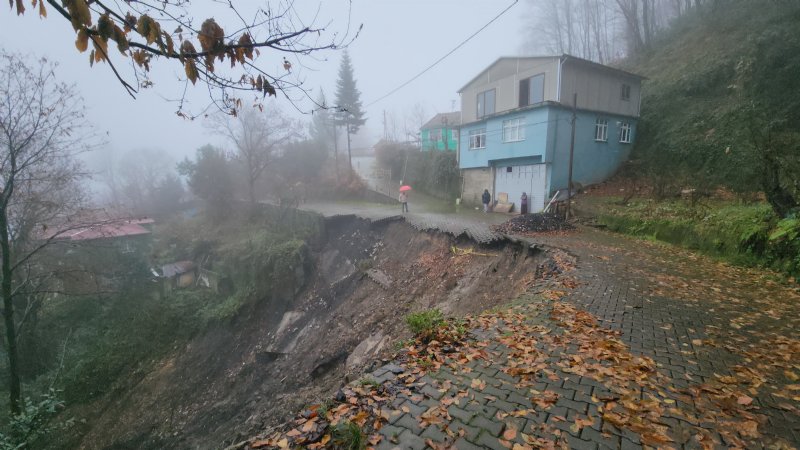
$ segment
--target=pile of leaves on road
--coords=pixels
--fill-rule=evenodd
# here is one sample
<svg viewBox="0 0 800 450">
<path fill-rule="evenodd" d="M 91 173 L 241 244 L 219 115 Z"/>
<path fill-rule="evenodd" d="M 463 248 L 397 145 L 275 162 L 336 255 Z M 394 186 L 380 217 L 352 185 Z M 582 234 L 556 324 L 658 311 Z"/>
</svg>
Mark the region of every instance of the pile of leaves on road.
<svg viewBox="0 0 800 450">
<path fill-rule="evenodd" d="M 535 232 L 539 233 L 542 232 L 568 231 L 574 229 L 572 225 L 565 221 L 562 217 L 552 213 L 536 213 L 534 214 L 527 214 L 519 215 L 499 225 L 493 227 L 493 231 L 506 234 L 521 234 Z"/>
<path fill-rule="evenodd" d="M 398 355 L 397 377 L 380 383 L 366 379 L 353 383 L 339 391 L 334 402 L 310 406 L 282 428 L 246 442 L 241 448 L 257 449 L 274 448 L 371 448 L 386 440 L 396 445 L 402 437 L 381 435 L 380 429 L 402 414 L 412 414 L 422 430 L 433 426 L 445 436 L 443 443 L 426 438 L 425 443 L 434 450 L 449 448 L 466 434 L 454 426 L 448 409 L 452 404 L 462 408 L 480 396 L 491 400 L 481 367 L 500 366 L 503 372 L 518 380 L 514 386 L 528 391 L 531 407 L 522 406 L 511 412 L 498 411 L 491 419 L 503 424 L 498 440 L 501 445 L 512 450 L 570 448 L 568 434 L 582 435 L 582 428 L 593 427 L 605 436 L 626 432 L 644 445 L 662 448 L 689 445 L 707 449 L 727 446 L 749 448 L 765 440 L 758 430 L 764 419 L 753 402 L 754 386 L 743 389 L 732 376 L 723 376 L 682 389 L 674 387 L 652 358 L 633 354 L 622 340 L 620 331 L 603 327 L 593 315 L 563 301 L 564 291 L 546 289 L 539 292 L 535 300 L 460 320 L 439 321 L 434 335 L 412 341 Z M 555 386 L 587 378 L 597 383 L 586 401 L 589 405 L 585 414 L 559 415 L 562 394 L 555 389 L 536 387 L 543 382 Z M 524 429 L 513 424 L 516 418 L 532 418 L 546 412 L 553 416 L 544 423 L 529 422 Z M 567 284 L 560 280 L 559 288 Z"/>
</svg>

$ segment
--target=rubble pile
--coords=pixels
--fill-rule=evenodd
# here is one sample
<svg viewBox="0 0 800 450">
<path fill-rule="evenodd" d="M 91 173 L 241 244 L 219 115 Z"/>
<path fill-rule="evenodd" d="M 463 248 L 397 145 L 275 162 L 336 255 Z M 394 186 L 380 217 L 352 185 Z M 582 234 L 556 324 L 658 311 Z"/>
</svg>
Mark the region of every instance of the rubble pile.
<svg viewBox="0 0 800 450">
<path fill-rule="evenodd" d="M 492 227 L 495 232 L 507 234 L 516 234 L 530 232 L 546 232 L 571 230 L 575 228 L 558 215 L 550 213 L 538 213 L 534 214 L 526 214 L 517 216 L 502 224 Z"/>
</svg>

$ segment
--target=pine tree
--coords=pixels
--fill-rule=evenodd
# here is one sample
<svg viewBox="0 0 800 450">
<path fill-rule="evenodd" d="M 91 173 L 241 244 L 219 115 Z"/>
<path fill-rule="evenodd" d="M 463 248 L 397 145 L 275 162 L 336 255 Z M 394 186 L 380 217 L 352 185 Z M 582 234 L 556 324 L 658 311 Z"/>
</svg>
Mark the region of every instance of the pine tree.
<svg viewBox="0 0 800 450">
<path fill-rule="evenodd" d="M 321 89 L 316 101 L 318 106 L 313 112 L 312 120 L 309 126 L 309 134 L 316 144 L 324 147 L 328 151 L 333 139 L 333 118 L 331 115 L 324 91 Z"/>
<path fill-rule="evenodd" d="M 339 70 L 336 95 L 337 109 L 336 120 L 339 125 L 345 125 L 347 136 L 349 166 L 352 173 L 351 146 L 351 134 L 357 133 L 360 128 L 366 121 L 360 99 L 361 92 L 357 89 L 354 76 L 352 62 L 347 51 L 344 51 Z"/>
</svg>

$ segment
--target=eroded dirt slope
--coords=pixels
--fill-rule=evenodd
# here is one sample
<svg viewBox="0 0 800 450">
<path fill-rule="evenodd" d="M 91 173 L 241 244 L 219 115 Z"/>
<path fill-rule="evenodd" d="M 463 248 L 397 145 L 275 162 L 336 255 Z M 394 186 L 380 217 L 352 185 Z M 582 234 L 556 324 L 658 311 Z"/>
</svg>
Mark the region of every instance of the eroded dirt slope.
<svg viewBox="0 0 800 450">
<path fill-rule="evenodd" d="M 121 388 L 117 395 L 97 402 L 78 414 L 85 416 L 89 425 L 78 447 L 90 449 L 127 448 L 219 448 L 283 421 L 314 400 L 332 394 L 347 381 L 360 377 L 364 369 L 369 369 L 400 339 L 408 336 L 403 319 L 407 313 L 436 306 L 452 316 L 481 311 L 515 297 L 529 286 L 541 270 L 548 270 L 547 255 L 513 243 L 483 249 L 447 235 L 418 232 L 403 222 L 373 223 L 353 218 L 336 218 L 328 221 L 326 243 L 314 251 L 313 268 L 297 278 L 300 285 L 283 285 L 268 298 L 247 309 L 229 325 L 209 330 L 155 365 L 154 369 L 138 384 Z"/>
</svg>

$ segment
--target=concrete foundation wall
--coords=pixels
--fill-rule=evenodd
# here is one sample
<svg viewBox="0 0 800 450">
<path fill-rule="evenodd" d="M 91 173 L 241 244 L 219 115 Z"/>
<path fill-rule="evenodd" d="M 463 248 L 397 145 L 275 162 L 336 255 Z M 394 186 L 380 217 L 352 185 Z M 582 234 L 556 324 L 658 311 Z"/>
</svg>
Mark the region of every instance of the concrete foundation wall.
<svg viewBox="0 0 800 450">
<path fill-rule="evenodd" d="M 481 197 L 485 189 L 488 189 L 494 200 L 492 168 L 475 168 L 473 169 L 466 169 L 462 170 L 463 182 L 462 203 L 469 205 L 482 205 Z"/>
</svg>

